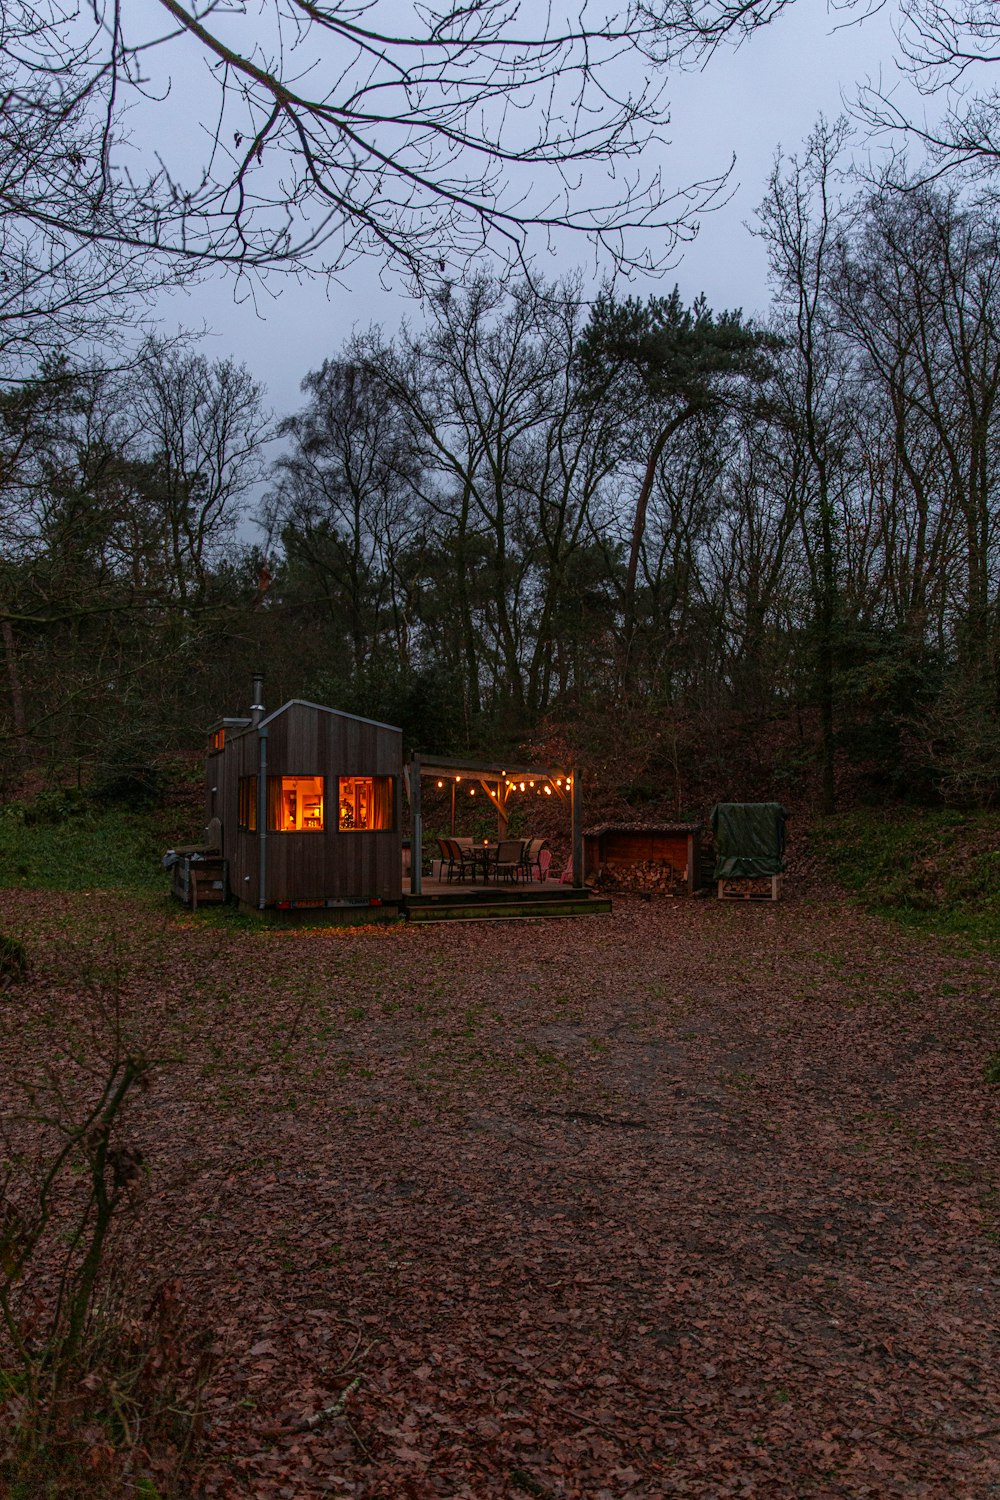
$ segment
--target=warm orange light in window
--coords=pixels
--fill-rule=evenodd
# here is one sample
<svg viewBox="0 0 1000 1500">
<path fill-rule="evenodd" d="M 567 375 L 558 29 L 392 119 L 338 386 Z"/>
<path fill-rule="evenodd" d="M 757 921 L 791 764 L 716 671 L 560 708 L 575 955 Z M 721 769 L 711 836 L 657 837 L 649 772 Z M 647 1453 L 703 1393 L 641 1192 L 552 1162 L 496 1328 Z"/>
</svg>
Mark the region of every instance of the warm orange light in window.
<svg viewBox="0 0 1000 1500">
<path fill-rule="evenodd" d="M 394 801 L 393 778 L 389 776 L 372 777 L 338 777 L 338 827 L 340 831 L 374 831 L 390 829 L 394 826 Z"/>
<path fill-rule="evenodd" d="M 322 776 L 269 777 L 269 827 L 283 832 L 324 831 L 324 784 Z"/>
</svg>

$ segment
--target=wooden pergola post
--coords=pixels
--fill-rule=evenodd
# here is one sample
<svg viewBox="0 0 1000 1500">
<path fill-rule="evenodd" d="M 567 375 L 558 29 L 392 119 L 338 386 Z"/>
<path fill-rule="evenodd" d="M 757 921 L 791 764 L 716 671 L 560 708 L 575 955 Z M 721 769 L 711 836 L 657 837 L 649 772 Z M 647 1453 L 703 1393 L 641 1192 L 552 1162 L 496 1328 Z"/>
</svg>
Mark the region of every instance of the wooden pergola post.
<svg viewBox="0 0 1000 1500">
<path fill-rule="evenodd" d="M 505 776 L 499 776 L 497 782 L 497 795 L 496 799 L 498 822 L 498 841 L 506 840 L 508 824 L 507 803 L 507 788 Z"/>
<path fill-rule="evenodd" d="M 576 890 L 582 888 L 584 883 L 583 821 L 582 802 L 582 794 L 578 769 L 574 766 L 571 771 L 572 784 L 571 789 L 572 829 L 572 863 L 573 885 Z"/>
<path fill-rule="evenodd" d="M 410 884 L 411 894 L 418 896 L 422 893 L 422 826 L 421 803 L 421 774 L 419 757 L 413 756 L 411 762 L 410 787 L 411 813 Z"/>
</svg>

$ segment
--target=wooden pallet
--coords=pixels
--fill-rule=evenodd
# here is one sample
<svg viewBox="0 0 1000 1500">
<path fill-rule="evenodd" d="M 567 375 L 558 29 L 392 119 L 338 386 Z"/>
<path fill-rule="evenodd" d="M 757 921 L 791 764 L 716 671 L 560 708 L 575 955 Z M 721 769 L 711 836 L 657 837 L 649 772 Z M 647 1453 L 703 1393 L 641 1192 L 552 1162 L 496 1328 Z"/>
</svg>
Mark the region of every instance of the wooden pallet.
<svg viewBox="0 0 1000 1500">
<path fill-rule="evenodd" d="M 734 877 L 717 880 L 717 895 L 719 900 L 737 900 L 778 901 L 780 897 L 783 877 L 779 875 L 772 876 L 738 878 Z"/>
</svg>

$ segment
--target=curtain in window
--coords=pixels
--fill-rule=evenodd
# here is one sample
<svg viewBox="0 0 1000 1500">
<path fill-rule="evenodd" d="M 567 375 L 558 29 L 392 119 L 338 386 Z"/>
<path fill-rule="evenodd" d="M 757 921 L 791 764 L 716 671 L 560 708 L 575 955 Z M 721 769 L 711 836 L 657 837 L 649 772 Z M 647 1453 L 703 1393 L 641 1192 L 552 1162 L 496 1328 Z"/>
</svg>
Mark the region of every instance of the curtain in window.
<svg viewBox="0 0 1000 1500">
<path fill-rule="evenodd" d="M 281 830 L 283 826 L 282 813 L 282 779 L 279 775 L 267 778 L 267 826 L 269 830 Z"/>
<path fill-rule="evenodd" d="M 240 777 L 238 788 L 239 803 L 238 814 L 238 828 L 255 833 L 257 824 L 257 776 Z"/>
<path fill-rule="evenodd" d="M 375 777 L 373 781 L 372 809 L 370 827 L 375 830 L 391 829 L 393 825 L 393 777 Z"/>
</svg>

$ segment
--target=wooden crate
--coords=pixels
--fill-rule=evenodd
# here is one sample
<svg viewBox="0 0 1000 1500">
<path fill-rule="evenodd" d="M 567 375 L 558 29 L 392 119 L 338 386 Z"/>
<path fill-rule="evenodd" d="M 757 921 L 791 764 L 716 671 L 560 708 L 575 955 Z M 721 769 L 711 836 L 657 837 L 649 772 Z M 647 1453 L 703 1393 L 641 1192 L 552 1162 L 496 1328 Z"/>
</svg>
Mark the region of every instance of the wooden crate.
<svg viewBox="0 0 1000 1500">
<path fill-rule="evenodd" d="M 780 899 L 782 875 L 773 876 L 720 879 L 717 883 L 717 894 L 719 900 L 765 900 L 776 901 Z"/>
<path fill-rule="evenodd" d="M 213 857 L 195 860 L 188 856 L 181 856 L 173 867 L 172 891 L 175 896 L 194 910 L 204 904 L 221 904 L 227 899 L 227 862 L 223 859 Z"/>
</svg>

